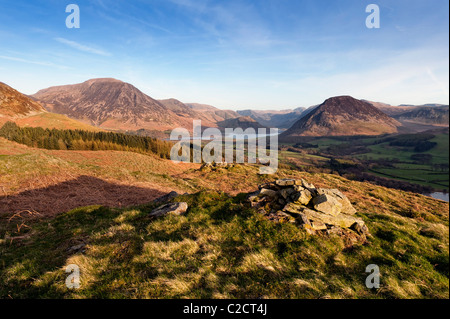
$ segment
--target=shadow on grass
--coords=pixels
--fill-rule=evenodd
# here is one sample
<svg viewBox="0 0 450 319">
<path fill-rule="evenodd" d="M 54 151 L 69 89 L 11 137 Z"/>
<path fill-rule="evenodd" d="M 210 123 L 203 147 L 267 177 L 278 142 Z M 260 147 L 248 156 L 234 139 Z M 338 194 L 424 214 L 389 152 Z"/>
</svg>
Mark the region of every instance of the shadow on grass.
<svg viewBox="0 0 450 319">
<path fill-rule="evenodd" d="M 113 207 L 123 207 L 147 203 L 165 194 L 158 189 L 138 187 L 129 185 L 112 183 L 92 176 L 79 176 L 78 178 L 43 188 L 24 191 L 16 195 L 0 197 L 0 214 L 5 214 L 10 215 L 27 210 L 37 212 L 43 217 L 50 217 L 70 210 L 79 207 L 94 205 L 99 205 Z"/>
</svg>

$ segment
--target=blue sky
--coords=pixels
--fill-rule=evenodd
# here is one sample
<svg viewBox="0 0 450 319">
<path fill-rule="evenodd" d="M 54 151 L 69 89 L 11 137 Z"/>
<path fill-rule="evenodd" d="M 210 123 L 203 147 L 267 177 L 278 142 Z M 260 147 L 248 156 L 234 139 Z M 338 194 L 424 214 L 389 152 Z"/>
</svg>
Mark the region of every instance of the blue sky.
<svg viewBox="0 0 450 319">
<path fill-rule="evenodd" d="M 144 0 L 137 1 L 101 0 L 41 0 L 0 0 L 0 80 L 26 94 L 54 85 L 78 83 L 95 77 L 112 77 L 131 83 L 153 98 L 176 98 L 184 102 L 198 102 L 229 109 L 283 109 L 318 104 L 330 96 L 345 95 L 393 104 L 449 103 L 449 2 L 445 0 L 338 0 L 334 1 L 302 0 Z M 381 29 L 368 29 L 365 25 L 367 5 L 373 3 L 380 7 Z M 80 7 L 81 25 L 79 29 L 66 29 L 66 6 L 73 3 Z"/>
</svg>

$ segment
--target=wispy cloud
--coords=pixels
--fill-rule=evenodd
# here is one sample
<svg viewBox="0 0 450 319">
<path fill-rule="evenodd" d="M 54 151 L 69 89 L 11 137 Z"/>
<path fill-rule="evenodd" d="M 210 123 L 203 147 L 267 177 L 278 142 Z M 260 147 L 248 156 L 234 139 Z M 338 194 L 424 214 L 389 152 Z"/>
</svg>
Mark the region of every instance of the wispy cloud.
<svg viewBox="0 0 450 319">
<path fill-rule="evenodd" d="M 436 85 L 439 90 L 441 90 L 442 93 L 448 97 L 449 96 L 448 83 L 448 82 L 445 84 L 439 80 L 433 72 L 428 66 L 426 69 L 427 73 L 431 79 Z"/>
<path fill-rule="evenodd" d="M 245 2 L 227 2 L 225 5 L 220 2 L 212 3 L 210 1 L 190 0 L 168 0 L 172 3 L 181 7 L 187 11 L 186 17 L 191 20 L 193 24 L 200 28 L 204 34 L 215 38 L 221 47 L 233 47 L 237 44 L 240 48 L 245 47 L 265 47 L 267 48 L 278 44 L 283 41 L 279 39 L 274 39 L 268 23 L 261 15 L 256 6 Z"/>
<path fill-rule="evenodd" d="M 17 57 L 6 56 L 0 55 L 0 59 L 18 62 L 30 64 L 45 66 L 54 67 L 62 69 L 68 69 L 69 67 L 61 65 L 58 65 L 50 62 L 42 61 L 37 61 L 19 58 Z"/>
<path fill-rule="evenodd" d="M 112 55 L 108 52 L 98 49 L 89 46 L 73 41 L 63 38 L 57 37 L 59 38 L 55 38 L 55 40 L 61 43 L 80 51 L 105 56 L 110 56 Z"/>
</svg>

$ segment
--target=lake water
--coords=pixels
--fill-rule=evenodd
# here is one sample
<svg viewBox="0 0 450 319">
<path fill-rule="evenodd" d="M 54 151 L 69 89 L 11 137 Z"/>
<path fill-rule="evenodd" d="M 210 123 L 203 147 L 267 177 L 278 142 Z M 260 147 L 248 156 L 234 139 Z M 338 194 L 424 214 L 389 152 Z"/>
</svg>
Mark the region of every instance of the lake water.
<svg viewBox="0 0 450 319">
<path fill-rule="evenodd" d="M 226 140 L 232 138 L 233 136 L 235 140 L 241 140 L 252 139 L 274 136 L 281 134 L 281 132 L 279 132 L 275 134 L 261 134 L 237 135 L 228 135 L 224 134 L 223 139 Z M 203 137 L 193 137 L 178 139 L 174 139 L 171 141 L 188 140 L 199 140 L 208 141 L 212 140 L 211 137 L 201 136 Z"/>
<path fill-rule="evenodd" d="M 441 200 L 448 202 L 449 202 L 449 193 L 437 192 L 436 192 L 429 194 L 424 194 L 427 196 L 433 197 L 433 198 Z"/>
</svg>

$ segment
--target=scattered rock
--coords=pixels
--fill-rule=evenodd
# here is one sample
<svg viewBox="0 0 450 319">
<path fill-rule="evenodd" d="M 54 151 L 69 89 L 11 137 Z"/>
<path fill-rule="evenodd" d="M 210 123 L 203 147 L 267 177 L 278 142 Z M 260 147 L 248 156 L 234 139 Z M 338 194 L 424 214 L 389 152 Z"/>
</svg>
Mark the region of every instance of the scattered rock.
<svg viewBox="0 0 450 319">
<path fill-rule="evenodd" d="M 327 235 L 337 235 L 343 237 L 347 245 L 351 245 L 357 242 L 365 242 L 369 231 L 363 220 L 354 216 L 356 210 L 353 206 L 350 201 L 343 193 L 336 189 L 331 189 L 317 188 L 303 179 L 299 180 L 289 179 L 282 179 L 274 182 L 263 184 L 258 187 L 259 191 L 249 195 L 248 199 L 251 203 L 252 207 L 265 207 L 260 209 L 259 212 L 275 222 L 289 222 L 294 223 L 311 235 L 317 235 L 319 232 Z"/>
<path fill-rule="evenodd" d="M 354 223 L 350 228 L 358 233 L 358 234 L 362 235 L 366 235 L 370 232 L 369 231 L 366 225 L 363 222 L 362 224 L 357 221 L 357 222 Z"/>
<path fill-rule="evenodd" d="M 180 215 L 186 212 L 188 208 L 188 204 L 185 202 L 179 202 L 175 203 L 171 203 L 163 205 L 153 210 L 150 214 L 150 216 L 155 217 L 159 217 L 168 214 Z"/>
<path fill-rule="evenodd" d="M 171 192 L 158 198 L 153 201 L 155 202 L 166 202 L 180 195 L 180 194 L 174 191 L 171 191 Z"/>
<path fill-rule="evenodd" d="M 82 249 L 84 249 L 86 245 L 85 243 L 82 243 L 71 247 L 68 249 L 69 253 L 75 253 L 80 251 L 83 252 L 85 251 Z"/>
<path fill-rule="evenodd" d="M 210 163 L 205 163 L 200 167 L 200 171 L 206 171 L 208 170 L 215 171 L 218 169 L 227 169 L 231 168 L 235 166 L 235 164 L 230 164 L 226 162 L 214 162 Z"/>
</svg>

